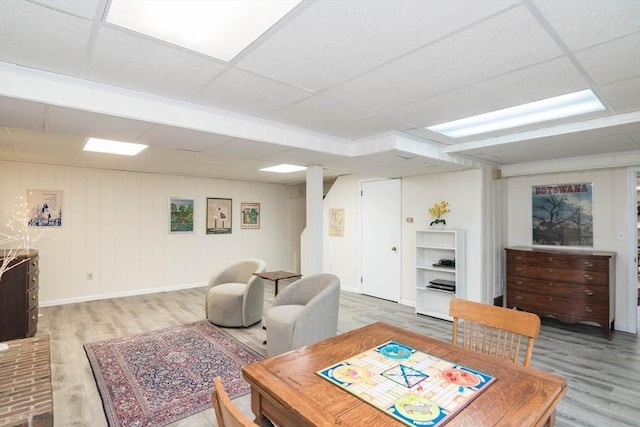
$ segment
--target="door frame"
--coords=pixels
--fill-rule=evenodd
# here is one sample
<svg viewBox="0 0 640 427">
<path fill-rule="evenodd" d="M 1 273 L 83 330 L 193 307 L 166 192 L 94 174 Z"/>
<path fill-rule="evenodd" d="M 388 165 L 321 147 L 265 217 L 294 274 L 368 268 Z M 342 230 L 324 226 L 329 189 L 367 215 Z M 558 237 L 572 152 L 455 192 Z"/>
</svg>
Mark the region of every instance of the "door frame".
<svg viewBox="0 0 640 427">
<path fill-rule="evenodd" d="M 640 174 L 640 166 L 633 166 L 628 168 L 627 177 L 628 186 L 627 200 L 628 204 L 629 220 L 627 234 L 629 236 L 627 249 L 628 253 L 627 260 L 628 258 L 627 281 L 628 285 L 627 292 L 627 329 L 629 333 L 637 334 L 638 314 L 637 298 L 638 298 L 638 266 L 637 261 L 638 251 L 637 244 L 638 238 L 637 217 L 636 213 L 637 207 L 637 190 Z"/>
</svg>

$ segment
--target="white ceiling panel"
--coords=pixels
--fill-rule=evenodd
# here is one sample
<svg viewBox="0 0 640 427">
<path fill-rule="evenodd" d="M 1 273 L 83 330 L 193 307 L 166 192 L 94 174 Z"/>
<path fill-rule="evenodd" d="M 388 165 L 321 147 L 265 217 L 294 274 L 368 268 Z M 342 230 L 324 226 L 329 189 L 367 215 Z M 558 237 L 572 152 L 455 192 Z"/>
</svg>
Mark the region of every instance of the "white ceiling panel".
<svg viewBox="0 0 640 427">
<path fill-rule="evenodd" d="M 66 12 L 70 14 L 86 18 L 92 19 L 101 17 L 104 12 L 107 0 L 85 0 L 81 1 L 73 0 L 36 0 L 35 2 L 46 6 L 55 9 Z"/>
<path fill-rule="evenodd" d="M 611 82 L 640 76 L 640 31 L 631 35 L 581 51 L 575 54 L 576 59 L 580 62 L 592 79 L 598 84 L 606 84 Z M 627 52 L 639 52 L 635 55 L 628 55 Z M 625 58 L 621 61 L 617 59 Z"/>
<path fill-rule="evenodd" d="M 424 127 L 501 109 L 571 92 L 582 90 L 589 87 L 588 83 L 565 56 L 553 60 L 522 69 L 491 79 L 418 102 L 387 113 L 391 117 L 406 120 L 417 127 Z"/>
<path fill-rule="evenodd" d="M 41 131 L 45 131 L 45 113 L 47 107 L 43 104 L 12 98 L 0 97 L 0 126 L 29 129 Z"/>
<path fill-rule="evenodd" d="M 457 33 L 340 86 L 326 91 L 327 95 L 363 108 L 365 107 L 379 111 L 400 106 L 510 72 L 520 68 L 560 56 L 562 52 L 525 8 L 519 7 L 508 11 Z"/>
<path fill-rule="evenodd" d="M 616 113 L 623 113 L 635 111 L 640 111 L 640 77 L 636 77 L 628 80 L 614 82 L 609 84 L 600 86 L 599 92 L 602 94 L 605 99 L 612 107 Z"/>
<path fill-rule="evenodd" d="M 514 1 L 458 2 L 443 1 L 377 1 L 374 8 L 370 0 L 337 1 L 320 1 L 312 4 L 291 22 L 286 23 L 283 28 L 237 63 L 239 67 L 308 89 L 319 90 L 329 87 L 402 55 L 512 5 Z"/>
<path fill-rule="evenodd" d="M 79 76 L 82 69 L 84 54 L 89 42 L 93 25 L 91 21 L 85 20 L 25 1 L 0 1 L 0 54 L 3 61 L 22 65 L 30 67 L 73 76 Z"/>
<path fill-rule="evenodd" d="M 217 77 L 214 81 L 191 98 L 192 102 L 215 106 L 219 108 L 251 115 L 264 113 L 281 108 L 311 96 L 310 92 L 283 84 L 245 71 L 232 69 Z"/>
<path fill-rule="evenodd" d="M 60 134 L 54 134 L 47 132 L 41 132 L 29 130 L 12 128 L 4 128 L 0 134 L 4 140 L 5 136 L 9 141 L 3 141 L 3 145 L 10 141 L 13 144 L 17 147 L 17 158 L 12 159 L 30 162 L 46 162 L 50 160 L 54 163 L 61 163 L 67 165 L 71 165 L 78 154 L 81 150 L 84 143 L 84 139 L 76 136 Z"/>
<path fill-rule="evenodd" d="M 187 129 L 163 125 L 155 125 L 140 138 L 139 142 L 158 147 L 164 147 L 197 152 L 204 152 L 220 145 L 232 139 L 227 136 Z"/>
<path fill-rule="evenodd" d="M 267 113 L 263 116 L 275 121 L 293 124 L 309 129 L 322 132 L 326 132 L 325 126 L 337 122 L 342 122 L 356 119 L 365 116 L 372 114 L 368 111 L 356 108 L 343 103 L 339 103 L 325 97 L 319 96 L 314 96 L 294 104 L 273 112 Z"/>
<path fill-rule="evenodd" d="M 143 36 L 133 32 L 124 30 L 108 25 L 103 25 L 98 33 L 89 61 L 85 77 L 90 80 L 178 99 L 187 99 L 206 85 L 212 78 L 223 70 L 225 65 L 211 58 Z"/>
<path fill-rule="evenodd" d="M 611 167 L 607 154 L 640 148 L 640 0 L 456 0 L 402 1 L 380 0 L 303 1 L 300 5 L 229 63 L 102 22 L 108 0 L 0 0 L 0 160 L 28 161 L 84 167 L 291 184 L 304 182 L 306 174 L 266 174 L 256 169 L 280 163 L 323 165 L 325 177 L 353 174 L 387 177 L 409 176 L 478 167 L 483 162 L 513 166 L 545 160 L 591 156 L 603 159 L 601 167 Z M 607 109 L 599 112 L 454 140 L 426 130 L 426 126 L 588 88 L 600 96 Z M 143 142 L 152 146 L 135 158 L 126 158 L 79 151 L 88 136 Z M 611 123 L 625 123 L 622 131 L 611 132 Z M 124 95 L 136 105 L 123 104 Z"/>
<path fill-rule="evenodd" d="M 534 5 L 541 11 L 545 18 L 562 39 L 569 49 L 576 51 L 636 32 L 640 22 L 640 1 L 632 0 L 533 0 Z"/>
<path fill-rule="evenodd" d="M 59 107 L 49 107 L 49 116 L 48 129 L 52 132 L 56 133 L 84 135 L 98 138 L 108 138 L 128 142 L 135 142 L 147 131 L 154 125 L 146 122 L 99 114 L 91 112 Z"/>
</svg>

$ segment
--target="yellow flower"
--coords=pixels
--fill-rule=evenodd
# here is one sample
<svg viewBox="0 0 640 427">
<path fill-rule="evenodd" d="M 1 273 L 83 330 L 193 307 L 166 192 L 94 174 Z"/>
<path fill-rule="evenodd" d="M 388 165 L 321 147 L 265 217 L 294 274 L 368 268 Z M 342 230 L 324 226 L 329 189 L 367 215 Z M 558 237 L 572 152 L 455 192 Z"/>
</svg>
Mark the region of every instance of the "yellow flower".
<svg viewBox="0 0 640 427">
<path fill-rule="evenodd" d="M 429 214 L 433 217 L 437 219 L 431 222 L 431 225 L 435 224 L 440 223 L 446 224 L 446 221 L 441 217 L 450 211 L 448 202 L 443 200 L 442 202 L 436 203 L 433 207 L 429 209 Z"/>
</svg>

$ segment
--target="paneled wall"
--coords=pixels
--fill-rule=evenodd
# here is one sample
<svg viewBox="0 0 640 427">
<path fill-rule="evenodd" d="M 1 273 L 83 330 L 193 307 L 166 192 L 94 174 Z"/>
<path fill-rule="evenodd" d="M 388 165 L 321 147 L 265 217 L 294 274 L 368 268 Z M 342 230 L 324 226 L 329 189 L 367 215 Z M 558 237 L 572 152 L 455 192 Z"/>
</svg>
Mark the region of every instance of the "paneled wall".
<svg viewBox="0 0 640 427">
<path fill-rule="evenodd" d="M 298 188 L 290 186 L 162 175 L 6 162 L 0 161 L 0 233 L 13 234 L 6 227 L 6 220 L 27 189 L 62 190 L 63 227 L 30 227 L 28 232 L 38 240 L 31 246 L 40 249 L 40 303 L 46 305 L 167 290 L 204 285 L 214 271 L 240 258 L 255 257 L 264 259 L 269 269 L 299 270 L 299 235 L 304 224 L 304 195 Z M 206 197 L 232 198 L 232 234 L 220 235 L 206 234 Z M 195 220 L 193 233 L 173 234 L 169 232 L 168 199 L 172 197 L 195 198 Z M 261 204 L 261 224 L 258 230 L 240 229 L 240 202 L 257 202 Z"/>
<path fill-rule="evenodd" d="M 635 286 L 635 283 L 629 283 L 627 279 L 629 260 L 633 260 L 635 255 L 628 253 L 628 239 L 627 232 L 629 221 L 629 215 L 636 215 L 627 209 L 627 170 L 622 168 L 554 173 L 507 178 L 507 220 L 508 228 L 507 245 L 512 246 L 520 245 L 529 246 L 532 242 L 532 207 L 531 194 L 533 185 L 569 184 L 574 183 L 593 183 L 593 245 L 592 249 L 616 252 L 616 312 L 615 321 L 617 330 L 628 331 L 630 319 L 635 319 L 634 313 L 628 313 L 628 304 L 629 286 Z"/>
</svg>

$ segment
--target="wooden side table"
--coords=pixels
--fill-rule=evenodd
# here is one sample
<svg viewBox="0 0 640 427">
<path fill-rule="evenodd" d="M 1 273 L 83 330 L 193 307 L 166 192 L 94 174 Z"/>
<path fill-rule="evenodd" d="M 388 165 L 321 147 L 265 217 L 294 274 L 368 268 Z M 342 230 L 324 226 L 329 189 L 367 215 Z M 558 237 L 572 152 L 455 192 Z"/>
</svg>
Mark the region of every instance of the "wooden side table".
<svg viewBox="0 0 640 427">
<path fill-rule="evenodd" d="M 274 271 L 272 272 L 254 273 L 254 275 L 267 280 L 274 281 L 275 285 L 275 292 L 274 296 L 278 296 L 278 286 L 279 280 L 286 279 L 299 278 L 303 276 L 298 273 L 282 271 Z"/>
<path fill-rule="evenodd" d="M 0 350 L 0 426 L 25 427 L 29 426 L 38 427 L 53 427 L 53 407 L 50 356 L 50 343 L 48 335 L 8 341 L 1 343 L 9 348 Z"/>
</svg>

